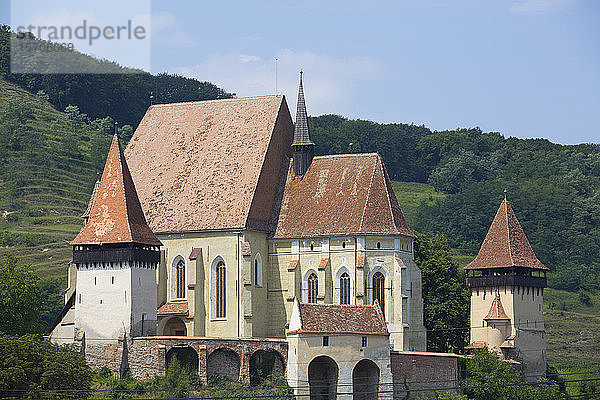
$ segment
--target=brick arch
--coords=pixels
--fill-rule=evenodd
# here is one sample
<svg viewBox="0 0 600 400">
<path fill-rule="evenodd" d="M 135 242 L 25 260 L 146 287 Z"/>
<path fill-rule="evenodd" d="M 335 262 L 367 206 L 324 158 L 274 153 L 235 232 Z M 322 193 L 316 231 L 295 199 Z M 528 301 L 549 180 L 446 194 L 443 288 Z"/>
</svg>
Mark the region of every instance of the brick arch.
<svg viewBox="0 0 600 400">
<path fill-rule="evenodd" d="M 206 369 L 206 374 L 207 378 L 211 378 L 214 375 L 223 375 L 234 381 L 240 380 L 242 366 L 243 356 L 229 346 L 222 346 L 212 350 L 211 352 L 207 354 Z"/>
</svg>

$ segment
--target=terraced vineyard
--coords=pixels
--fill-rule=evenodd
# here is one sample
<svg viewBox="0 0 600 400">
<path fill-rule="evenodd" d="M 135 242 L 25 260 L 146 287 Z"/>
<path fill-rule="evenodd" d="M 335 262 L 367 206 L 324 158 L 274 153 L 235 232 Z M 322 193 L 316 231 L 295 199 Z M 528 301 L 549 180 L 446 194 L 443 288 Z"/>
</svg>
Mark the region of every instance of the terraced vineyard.
<svg viewBox="0 0 600 400">
<path fill-rule="evenodd" d="M 65 275 L 67 262 L 71 259 L 68 243 L 78 231 L 81 225 L 81 214 L 85 208 L 96 175 L 90 152 L 90 126 L 74 124 L 67 115 L 56 110 L 41 96 L 36 96 L 0 79 L 0 114 L 2 118 L 2 147 L 0 155 L 0 255 L 10 253 L 26 263 L 32 264 L 41 276 L 54 275 Z M 7 120 L 11 108 L 23 107 L 30 113 L 25 123 L 16 131 Z"/>
</svg>

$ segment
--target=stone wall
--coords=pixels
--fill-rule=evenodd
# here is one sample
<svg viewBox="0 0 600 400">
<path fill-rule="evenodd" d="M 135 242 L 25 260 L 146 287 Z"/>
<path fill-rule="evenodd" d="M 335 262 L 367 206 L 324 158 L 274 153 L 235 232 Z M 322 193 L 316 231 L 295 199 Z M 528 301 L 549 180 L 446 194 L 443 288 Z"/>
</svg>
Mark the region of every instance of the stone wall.
<svg viewBox="0 0 600 400">
<path fill-rule="evenodd" d="M 127 356 L 127 363 L 133 377 L 139 379 L 148 379 L 158 375 L 164 375 L 167 367 L 166 360 L 170 350 L 177 347 L 190 347 L 198 354 L 198 374 L 202 382 L 206 382 L 211 373 L 220 371 L 232 377 L 236 374 L 234 370 L 237 366 L 239 379 L 244 383 L 250 383 L 250 359 L 257 350 L 270 350 L 278 352 L 285 365 L 287 365 L 288 343 L 282 339 L 259 339 L 243 338 L 237 339 L 194 337 L 158 336 L 154 337 L 136 338 L 128 341 Z M 231 355 L 236 356 L 237 360 L 232 359 Z M 210 363 L 211 369 L 207 369 Z"/>
<path fill-rule="evenodd" d="M 455 393 L 458 385 L 458 360 L 461 356 L 455 354 L 447 353 L 415 352 L 407 352 L 391 351 L 391 367 L 394 384 L 394 398 L 399 399 L 404 398 L 409 391 L 411 398 L 430 397 L 447 392 Z"/>
</svg>

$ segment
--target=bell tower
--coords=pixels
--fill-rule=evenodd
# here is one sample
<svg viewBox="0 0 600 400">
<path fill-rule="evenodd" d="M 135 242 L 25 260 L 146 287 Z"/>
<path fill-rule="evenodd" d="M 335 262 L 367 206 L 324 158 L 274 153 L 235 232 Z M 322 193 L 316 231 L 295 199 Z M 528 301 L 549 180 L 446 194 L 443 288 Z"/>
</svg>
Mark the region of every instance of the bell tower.
<svg viewBox="0 0 600 400">
<path fill-rule="evenodd" d="M 301 70 L 300 75 L 295 126 L 293 144 L 292 142 L 293 156 L 293 160 L 294 176 L 302 178 L 310 166 L 314 155 L 314 143 L 310 140 L 308 119 L 304 95 L 302 77 L 303 74 Z"/>
<path fill-rule="evenodd" d="M 73 261 L 77 270 L 77 281 L 75 297 L 75 329 L 87 339 L 97 341 L 117 339 L 121 336 L 147 336 L 156 334 L 156 269 L 160 259 L 160 242 L 147 224 L 117 135 L 115 133 L 100 182 L 96 184 L 85 224 L 77 236 L 71 243 L 73 247 Z"/>
<path fill-rule="evenodd" d="M 519 362 L 526 378 L 529 382 L 538 380 L 546 373 L 546 351 L 543 309 L 543 292 L 546 285 L 546 273 L 549 269 L 538 260 L 508 200 L 504 198 L 499 208 L 476 258 L 465 269 L 467 274 L 466 283 L 471 291 L 471 339 L 467 349 L 481 348 L 485 346 L 501 355 L 503 359 Z"/>
</svg>

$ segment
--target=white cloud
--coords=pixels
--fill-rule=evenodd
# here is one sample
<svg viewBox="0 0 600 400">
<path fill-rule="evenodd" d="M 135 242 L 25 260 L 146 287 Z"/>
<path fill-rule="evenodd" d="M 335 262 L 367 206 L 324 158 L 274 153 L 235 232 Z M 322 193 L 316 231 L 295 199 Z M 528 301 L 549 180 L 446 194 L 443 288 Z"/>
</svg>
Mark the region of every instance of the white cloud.
<svg viewBox="0 0 600 400">
<path fill-rule="evenodd" d="M 511 5 L 510 10 L 514 13 L 520 14 L 539 13 L 557 11 L 570 7 L 575 4 L 577 0 L 522 0 L 517 3 Z"/>
<path fill-rule="evenodd" d="M 195 44 L 195 42 L 185 31 L 181 29 L 182 25 L 177 20 L 175 16 L 171 13 L 162 11 L 163 12 L 156 12 L 152 13 L 151 18 L 152 40 L 158 43 L 166 44 L 170 46 L 190 46 Z"/>
<path fill-rule="evenodd" d="M 285 94 L 292 113 L 294 115 L 300 69 L 304 70 L 304 84 L 309 114 L 316 115 L 327 113 L 342 113 L 351 108 L 358 94 L 358 81 L 376 80 L 384 68 L 380 62 L 371 58 L 361 57 L 340 58 L 324 54 L 318 54 L 308 51 L 295 51 L 283 49 L 276 54 L 278 71 L 278 92 Z M 209 81 L 226 90 L 235 93 L 240 97 L 270 94 L 275 93 L 275 57 L 267 59 L 255 55 L 239 54 L 213 54 L 197 65 L 170 68 L 170 71 L 201 80 Z"/>
</svg>

